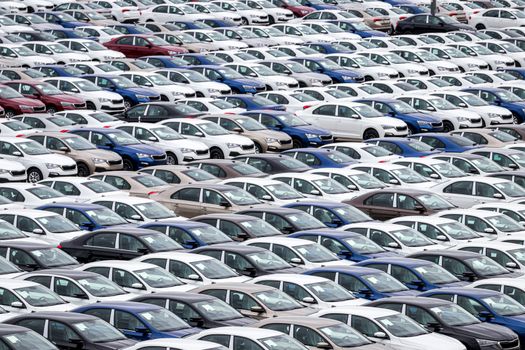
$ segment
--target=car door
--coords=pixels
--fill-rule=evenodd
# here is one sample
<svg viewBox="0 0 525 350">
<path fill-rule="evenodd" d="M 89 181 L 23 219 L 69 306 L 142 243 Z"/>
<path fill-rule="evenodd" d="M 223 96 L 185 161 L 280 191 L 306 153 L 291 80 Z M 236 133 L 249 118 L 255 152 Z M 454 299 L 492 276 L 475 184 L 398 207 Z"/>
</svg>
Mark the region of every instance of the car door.
<svg viewBox="0 0 525 350">
<path fill-rule="evenodd" d="M 117 248 L 118 234 L 114 232 L 97 232 L 99 233 L 94 233 L 87 239 L 82 247 L 78 247 L 77 249 L 82 249 L 86 251 L 85 256 L 85 261 L 91 261 L 113 259 L 117 259 L 121 258 L 121 254 L 118 252 Z"/>
<path fill-rule="evenodd" d="M 201 189 L 189 187 L 190 188 L 184 188 L 176 192 L 171 195 L 169 200 L 160 200 L 161 203 L 165 205 L 170 209 L 176 212 L 178 216 L 191 217 L 204 214 L 205 212 L 204 206 L 201 202 Z"/>
<path fill-rule="evenodd" d="M 210 214 L 230 212 L 234 205 L 227 199 L 221 194 L 217 191 L 210 189 L 203 189 L 202 194 L 202 202 L 204 211 L 205 212 L 201 214 Z"/>
<path fill-rule="evenodd" d="M 455 205 L 461 208 L 468 208 L 476 204 L 480 204 L 480 199 L 473 196 L 474 192 L 474 181 L 466 180 L 458 180 L 444 187 L 440 194 L 443 197 Z"/>
<path fill-rule="evenodd" d="M 396 207 L 395 197 L 395 193 L 389 192 L 383 193 L 377 193 L 363 200 L 362 205 L 357 205 L 358 208 L 366 213 L 373 218 L 377 220 L 387 220 L 398 216 L 398 210 Z"/>
</svg>

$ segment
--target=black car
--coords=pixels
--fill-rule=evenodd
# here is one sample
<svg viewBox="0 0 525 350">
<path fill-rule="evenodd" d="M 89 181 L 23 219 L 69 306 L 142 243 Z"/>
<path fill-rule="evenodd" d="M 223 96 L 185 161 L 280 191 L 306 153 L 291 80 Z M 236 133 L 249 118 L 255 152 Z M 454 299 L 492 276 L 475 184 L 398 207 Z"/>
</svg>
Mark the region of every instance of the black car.
<svg viewBox="0 0 525 350">
<path fill-rule="evenodd" d="M 156 252 L 171 251 L 183 249 L 181 246 L 168 236 L 157 231 L 147 229 L 124 226 L 120 228 L 103 229 L 87 233 L 69 240 L 60 243 L 61 249 L 75 257 L 79 262 L 84 263 L 100 260 L 118 259 L 119 260 L 129 260 L 147 254 Z"/>
<path fill-rule="evenodd" d="M 52 268 L 75 268 L 79 266 L 79 263 L 71 256 L 57 247 L 54 247 L 44 243 L 23 242 L 11 241 L 0 241 L 0 256 L 4 257 L 13 264 L 17 266 L 22 270 L 29 271 Z"/>
<path fill-rule="evenodd" d="M 250 246 L 246 246 L 230 243 L 200 247 L 189 252 L 210 256 L 221 261 L 240 274 L 246 275 L 251 277 L 255 277 L 264 275 L 280 273 L 293 273 L 295 274 L 302 273 L 305 269 L 293 267 L 274 253 L 262 248 Z"/>
<path fill-rule="evenodd" d="M 524 273 L 518 272 L 512 272 L 503 267 L 493 260 L 481 254 L 467 251 L 451 250 L 427 250 L 408 255 L 407 258 L 421 259 L 433 262 L 439 265 L 461 280 L 470 282 L 481 279 L 494 278 L 516 278 L 524 275 Z"/>
<path fill-rule="evenodd" d="M 525 188 L 525 170 L 515 170 L 513 171 L 508 171 L 493 173 L 485 175 L 485 176 L 492 177 L 509 180 L 512 181 L 518 185 Z"/>
<path fill-rule="evenodd" d="M 278 207 L 269 207 L 267 208 L 253 208 L 237 212 L 239 214 L 254 216 L 262 219 L 284 234 L 290 234 L 299 231 L 314 229 L 326 228 L 326 225 L 311 215 L 297 209 Z"/>
<path fill-rule="evenodd" d="M 262 154 L 255 154 L 238 156 L 234 158 L 235 160 L 242 161 L 256 168 L 262 172 L 268 174 L 276 174 L 286 172 L 304 172 L 312 169 L 312 168 L 297 160 L 287 155 L 271 153 L 264 153 Z"/>
<path fill-rule="evenodd" d="M 422 297 L 400 297 L 395 297 L 385 298 L 368 303 L 367 306 L 372 306 L 382 308 L 389 309 L 403 313 L 431 331 L 440 333 L 458 340 L 469 350 L 480 350 L 480 343 L 497 342 L 502 349 L 518 349 L 519 340 L 516 334 L 508 328 L 498 325 L 480 321 L 462 308 L 450 301 L 432 298 Z"/>
<path fill-rule="evenodd" d="M 168 119 L 175 118 L 192 118 L 205 114 L 189 106 L 182 104 L 175 104 L 167 102 L 154 102 L 152 103 L 145 103 L 136 105 L 130 108 L 121 114 L 115 116 L 119 119 L 128 122 L 145 122 L 154 123 Z"/>
<path fill-rule="evenodd" d="M 68 312 L 40 312 L 36 313 L 23 314 L 10 319 L 5 323 L 26 327 L 44 336 L 60 349 L 68 350 L 72 349 L 83 350 L 109 350 L 126 348 L 134 345 L 137 341 L 125 337 L 120 331 L 101 319 L 95 316 L 80 313 Z M 32 344 L 38 349 L 40 348 L 39 344 Z"/>
<path fill-rule="evenodd" d="M 215 227 L 235 241 L 244 241 L 251 238 L 255 238 L 267 236 L 274 236 L 279 235 L 282 233 L 263 220 L 249 215 L 231 214 L 209 214 L 205 215 L 201 215 L 191 219 L 194 221 L 208 224 Z"/>
<path fill-rule="evenodd" d="M 395 30 L 395 34 L 418 34 L 436 32 L 446 32 L 462 30 L 468 30 L 475 31 L 475 28 L 459 22 L 447 15 L 416 14 L 398 22 Z"/>
<path fill-rule="evenodd" d="M 162 306 L 171 311 L 192 326 L 208 329 L 211 328 L 229 326 L 249 326 L 258 321 L 244 316 L 225 302 L 213 296 L 203 294 L 183 292 L 170 292 L 168 293 L 156 293 L 148 295 L 141 295 L 132 299 L 132 301 L 147 303 Z"/>
</svg>

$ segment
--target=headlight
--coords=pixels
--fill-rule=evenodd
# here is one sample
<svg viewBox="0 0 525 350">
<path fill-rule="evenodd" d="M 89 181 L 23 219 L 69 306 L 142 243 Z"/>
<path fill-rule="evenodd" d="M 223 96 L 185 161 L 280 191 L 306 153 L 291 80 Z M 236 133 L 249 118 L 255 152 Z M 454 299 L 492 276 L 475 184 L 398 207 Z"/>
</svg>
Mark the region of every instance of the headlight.
<svg viewBox="0 0 525 350">
<path fill-rule="evenodd" d="M 139 94 L 135 95 L 137 99 L 149 99 L 149 97 L 145 95 L 137 95 Z"/>
<path fill-rule="evenodd" d="M 136 156 L 139 158 L 150 158 L 150 155 L 149 154 L 141 153 L 136 153 Z"/>
<path fill-rule="evenodd" d="M 220 91 L 221 90 L 215 89 L 207 89 L 209 93 L 219 93 Z"/>
<path fill-rule="evenodd" d="M 502 116 L 496 113 L 488 113 L 488 117 L 491 118 L 495 118 L 502 117 Z"/>
<path fill-rule="evenodd" d="M 92 161 L 96 164 L 106 163 L 106 160 L 98 158 L 92 158 Z"/>
<path fill-rule="evenodd" d="M 250 14 L 249 17 L 253 18 L 257 18 L 260 16 L 256 14 Z"/>
<path fill-rule="evenodd" d="M 439 67 L 439 66 L 436 68 L 440 71 L 448 71 L 449 69 L 445 67 Z"/>
<path fill-rule="evenodd" d="M 303 14 L 307 14 L 309 12 L 306 10 L 301 10 L 300 12 Z"/>
<path fill-rule="evenodd" d="M 269 143 L 274 143 L 279 141 L 275 138 L 266 138 L 266 142 Z"/>
<path fill-rule="evenodd" d="M 378 76 L 387 76 L 390 74 L 386 73 L 380 72 L 379 71 Z"/>
<path fill-rule="evenodd" d="M 469 121 L 470 119 L 466 117 L 458 117 L 458 121 Z"/>
<path fill-rule="evenodd" d="M 351 76 L 342 75 L 344 76 L 340 77 L 344 80 L 354 80 L 355 78 Z"/>
<path fill-rule="evenodd" d="M 395 129 L 395 126 L 389 125 L 382 125 L 380 126 L 384 129 Z"/>
<path fill-rule="evenodd" d="M 320 83 L 323 81 L 316 79 L 309 79 L 309 82 L 312 84 Z"/>
<path fill-rule="evenodd" d="M 255 87 L 251 85 L 243 85 L 241 86 L 245 89 L 255 89 Z"/>
<path fill-rule="evenodd" d="M 479 67 L 477 66 L 479 65 L 470 63 L 469 62 L 468 67 L 474 68 Z"/>
<path fill-rule="evenodd" d="M 179 150 L 183 153 L 193 153 L 195 152 L 191 149 L 186 148 L 182 148 Z"/>
<path fill-rule="evenodd" d="M 495 60 L 495 64 L 503 64 L 506 62 L 499 60 Z"/>
<path fill-rule="evenodd" d="M 171 94 L 174 96 L 184 96 L 184 94 L 180 92 L 176 91 L 172 91 Z"/>
<path fill-rule="evenodd" d="M 498 342 L 496 341 L 484 339 L 476 339 L 477 342 L 480 347 L 485 347 L 494 346 L 498 345 Z"/>
<path fill-rule="evenodd" d="M 51 163 L 47 163 L 45 164 L 48 169 L 50 169 L 59 168 L 60 166 L 56 164 Z"/>
<path fill-rule="evenodd" d="M 19 105 L 20 109 L 25 110 L 33 110 L 33 107 L 32 106 L 24 105 L 20 105 L 20 107 Z"/>
<path fill-rule="evenodd" d="M 4 169 L 0 169 L 0 174 L 4 174 L 9 172 L 9 171 Z"/>
<path fill-rule="evenodd" d="M 306 138 L 310 139 L 319 138 L 319 135 L 317 134 L 313 134 L 307 133 L 305 134 Z"/>
<path fill-rule="evenodd" d="M 284 82 L 276 82 L 276 85 L 279 86 L 287 86 L 288 84 Z"/>
<path fill-rule="evenodd" d="M 103 103 L 106 102 L 110 102 L 110 99 L 106 98 L 98 98 L 99 102 Z"/>
<path fill-rule="evenodd" d="M 230 148 L 239 148 L 242 147 L 238 144 L 231 143 L 227 143 L 227 147 Z"/>
<path fill-rule="evenodd" d="M 74 103 L 66 102 L 60 102 L 60 104 L 64 107 L 74 107 Z"/>
<path fill-rule="evenodd" d="M 416 74 L 420 72 L 417 70 L 412 69 L 408 69 L 408 73 L 412 74 Z"/>
<path fill-rule="evenodd" d="M 417 124 L 420 125 L 430 125 L 430 122 L 424 121 L 417 121 Z"/>
</svg>

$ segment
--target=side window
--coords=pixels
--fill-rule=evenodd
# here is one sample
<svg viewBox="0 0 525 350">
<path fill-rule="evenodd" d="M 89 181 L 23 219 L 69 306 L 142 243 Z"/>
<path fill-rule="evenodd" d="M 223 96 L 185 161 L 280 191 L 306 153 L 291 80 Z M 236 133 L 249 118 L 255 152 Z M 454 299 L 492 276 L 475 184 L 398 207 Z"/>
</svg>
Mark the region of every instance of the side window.
<svg viewBox="0 0 525 350">
<path fill-rule="evenodd" d="M 217 298 L 223 301 L 226 301 L 227 290 L 217 289 L 209 289 L 211 290 L 206 290 L 202 292 L 202 294 L 209 295 Z"/>
<path fill-rule="evenodd" d="M 263 350 L 263 348 L 253 341 L 247 338 L 238 336 L 234 336 L 233 349 L 231 350 Z"/>
<path fill-rule="evenodd" d="M 471 298 L 462 296 L 458 296 L 457 299 L 457 304 L 473 315 L 477 317 L 481 311 L 487 311 L 485 307 L 475 300 Z"/>
<path fill-rule="evenodd" d="M 135 331 L 137 328 L 146 327 L 143 323 L 132 314 L 125 311 L 115 310 L 114 317 L 114 326 L 119 329 Z"/>
<path fill-rule="evenodd" d="M 325 342 L 327 341 L 322 337 L 315 331 L 312 328 L 295 325 L 293 335 L 293 337 L 303 344 L 309 347 L 316 347 L 318 343 Z"/>
<path fill-rule="evenodd" d="M 357 278 L 353 276 L 345 274 L 340 273 L 339 276 L 339 284 L 346 289 L 353 292 L 358 292 L 362 290 L 368 290 L 369 288 L 362 282 Z"/>
<path fill-rule="evenodd" d="M 426 325 L 433 323 L 439 323 L 430 313 L 423 309 L 419 307 L 415 306 L 407 305 L 406 311 L 406 315 L 425 327 Z"/>
<path fill-rule="evenodd" d="M 16 325 L 28 328 L 42 335 L 44 334 L 45 326 L 45 319 L 37 319 L 27 318 L 16 322 Z M 4 350 L 4 348 L 0 346 L 0 349 Z M 6 347 L 5 350 L 9 349 L 10 348 Z"/>
<path fill-rule="evenodd" d="M 391 271 L 391 275 L 395 278 L 403 283 L 408 284 L 415 282 L 413 281 L 418 281 L 420 280 L 416 275 L 406 268 L 400 266 L 392 265 Z"/>
<path fill-rule="evenodd" d="M 134 288 L 134 286 L 139 284 L 143 287 L 140 289 L 144 288 L 138 279 L 129 272 L 124 270 L 118 269 L 113 269 L 113 276 L 112 280 L 117 284 L 123 287 Z"/>
<path fill-rule="evenodd" d="M 451 184 L 443 189 L 443 192 L 446 193 L 462 194 L 467 195 L 472 195 L 473 187 L 473 182 L 471 181 L 458 181 L 456 182 Z"/>
<path fill-rule="evenodd" d="M 505 285 L 503 293 L 507 295 L 519 302 L 520 304 L 524 305 L 525 301 L 525 293 L 523 290 L 510 286 L 506 286 Z"/>
<path fill-rule="evenodd" d="M 61 296 L 65 296 L 77 298 L 88 299 L 88 296 L 73 282 L 64 278 L 60 278 L 56 277 L 54 281 L 54 291 Z"/>
<path fill-rule="evenodd" d="M 383 330 L 372 321 L 366 318 L 360 316 L 356 316 L 354 315 L 351 319 L 351 326 L 364 335 L 369 337 L 373 337 L 375 333 L 380 332 Z"/>
<path fill-rule="evenodd" d="M 228 335 L 210 335 L 200 338 L 200 340 L 213 342 L 221 345 L 227 348 L 229 347 L 230 340 L 230 336 Z"/>
<path fill-rule="evenodd" d="M 200 198 L 200 189 L 198 188 L 185 188 L 172 194 L 171 198 L 174 199 L 184 200 L 186 201 L 199 202 Z"/>
<path fill-rule="evenodd" d="M 86 241 L 86 245 L 107 248 L 115 248 L 116 246 L 116 233 L 95 233 Z"/>
<path fill-rule="evenodd" d="M 233 291 L 231 291 L 230 300 L 230 304 L 233 308 L 243 310 L 250 310 L 251 308 L 255 306 L 259 306 L 259 305 L 253 298 L 248 295 L 244 293 Z"/>
<path fill-rule="evenodd" d="M 283 291 L 295 299 L 301 302 L 304 298 L 308 297 L 312 297 L 310 293 L 308 292 L 302 287 L 297 284 L 288 282 L 284 282 L 283 285 Z"/>
</svg>

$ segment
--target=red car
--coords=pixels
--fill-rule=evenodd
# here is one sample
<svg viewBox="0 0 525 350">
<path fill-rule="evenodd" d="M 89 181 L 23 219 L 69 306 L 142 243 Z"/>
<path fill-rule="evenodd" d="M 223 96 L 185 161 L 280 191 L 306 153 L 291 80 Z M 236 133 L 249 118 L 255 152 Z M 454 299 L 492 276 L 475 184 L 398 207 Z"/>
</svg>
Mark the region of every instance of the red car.
<svg viewBox="0 0 525 350">
<path fill-rule="evenodd" d="M 182 47 L 173 45 L 158 37 L 153 35 L 124 35 L 113 39 L 103 44 L 103 45 L 109 49 L 124 53 L 129 58 L 135 58 L 152 55 L 175 55 L 189 52 L 188 50 Z"/>
<path fill-rule="evenodd" d="M 0 85 L 0 106 L 2 106 L 5 111 L 5 116 L 8 118 L 12 117 L 15 115 L 27 113 L 46 113 L 46 106 L 41 101 L 31 98 L 27 98 L 22 95 L 12 88 L 5 85 Z"/>
<path fill-rule="evenodd" d="M 46 110 L 49 113 L 54 113 L 58 111 L 82 109 L 86 109 L 86 103 L 84 99 L 78 97 L 65 94 L 54 86 L 48 83 L 35 81 L 27 81 L 22 80 L 18 81 L 13 81 L 5 82 L 5 84 L 20 93 L 25 97 L 38 100 L 45 104 Z"/>
<path fill-rule="evenodd" d="M 314 11 L 315 11 L 315 9 L 311 7 L 302 5 L 298 2 L 294 0 L 272 0 L 273 4 L 279 7 L 284 8 L 289 10 L 293 13 L 295 17 L 303 17 L 308 14 Z"/>
</svg>

